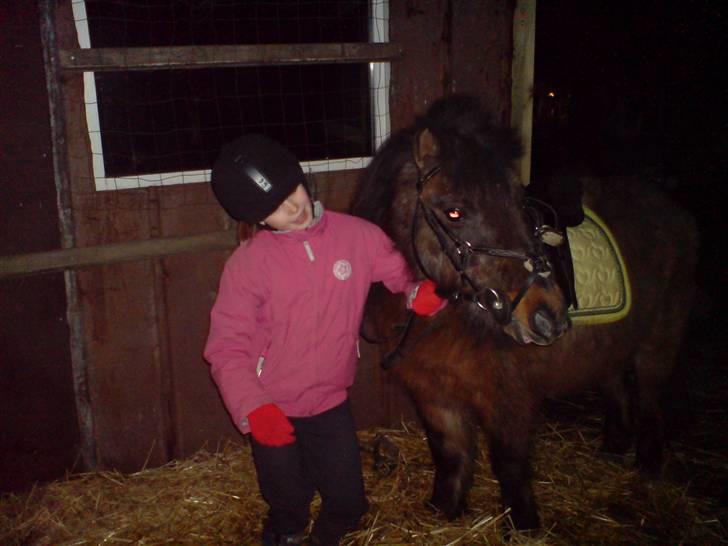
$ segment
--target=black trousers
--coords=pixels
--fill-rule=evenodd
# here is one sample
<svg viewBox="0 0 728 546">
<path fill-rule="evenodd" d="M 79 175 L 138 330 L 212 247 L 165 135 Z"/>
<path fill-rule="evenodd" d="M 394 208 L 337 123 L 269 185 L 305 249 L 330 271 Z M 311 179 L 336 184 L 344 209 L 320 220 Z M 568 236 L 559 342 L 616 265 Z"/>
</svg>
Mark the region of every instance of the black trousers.
<svg viewBox="0 0 728 546">
<path fill-rule="evenodd" d="M 316 490 L 320 493 L 322 502 L 319 515 L 314 525 L 312 536 L 323 546 L 336 546 L 344 535 L 355 527 L 369 506 L 365 496 L 359 447 L 348 399 L 342 404 L 316 416 L 301 418 L 289 418 L 295 430 L 296 442 L 279 448 L 261 445 L 251 437 L 252 451 L 261 494 L 269 506 L 268 516 L 264 525 L 264 534 L 281 535 L 301 533 L 308 523 L 310 504 Z"/>
</svg>

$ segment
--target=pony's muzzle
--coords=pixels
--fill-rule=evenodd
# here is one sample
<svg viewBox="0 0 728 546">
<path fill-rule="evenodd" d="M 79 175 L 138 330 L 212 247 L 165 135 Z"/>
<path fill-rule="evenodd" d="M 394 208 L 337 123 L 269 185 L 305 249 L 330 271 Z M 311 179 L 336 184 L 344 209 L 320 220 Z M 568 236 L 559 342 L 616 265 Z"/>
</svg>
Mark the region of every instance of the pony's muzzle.
<svg viewBox="0 0 728 546">
<path fill-rule="evenodd" d="M 556 317 L 551 310 L 545 307 L 540 307 L 534 314 L 531 320 L 532 324 L 532 330 L 549 343 L 560 337 L 568 328 L 568 318 L 560 317 Z"/>
<path fill-rule="evenodd" d="M 569 320 L 567 314 L 557 315 L 546 306 L 541 306 L 530 315 L 527 322 L 523 322 L 514 316 L 510 323 L 504 327 L 504 331 L 513 339 L 518 343 L 523 345 L 532 344 L 543 346 L 549 345 L 555 341 L 564 334 L 569 327 Z"/>
</svg>

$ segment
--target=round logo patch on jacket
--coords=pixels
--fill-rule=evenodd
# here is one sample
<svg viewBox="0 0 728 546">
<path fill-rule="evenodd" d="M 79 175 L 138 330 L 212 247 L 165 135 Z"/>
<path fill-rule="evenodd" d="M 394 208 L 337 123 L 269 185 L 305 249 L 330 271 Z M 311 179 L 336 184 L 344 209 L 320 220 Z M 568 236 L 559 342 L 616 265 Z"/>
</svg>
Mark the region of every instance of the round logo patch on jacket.
<svg viewBox="0 0 728 546">
<path fill-rule="evenodd" d="M 352 271 L 352 267 L 349 261 L 344 259 L 339 259 L 341 260 L 336 261 L 333 267 L 333 273 L 336 278 L 340 280 L 346 280 L 351 277 Z"/>
</svg>

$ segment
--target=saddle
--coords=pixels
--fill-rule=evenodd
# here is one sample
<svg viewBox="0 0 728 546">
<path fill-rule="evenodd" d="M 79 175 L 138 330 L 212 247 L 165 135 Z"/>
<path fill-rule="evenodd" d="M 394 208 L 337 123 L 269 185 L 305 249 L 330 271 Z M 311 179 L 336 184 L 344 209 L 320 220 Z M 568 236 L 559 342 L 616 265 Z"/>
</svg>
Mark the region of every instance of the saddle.
<svg viewBox="0 0 728 546">
<path fill-rule="evenodd" d="M 629 313 L 631 306 L 631 288 L 627 268 L 615 238 L 607 226 L 595 212 L 585 207 L 585 217 L 583 222 L 577 226 L 567 228 L 568 238 L 574 273 L 574 289 L 580 305 L 569 308 L 569 315 L 574 325 L 613 322 L 625 317 Z"/>
<path fill-rule="evenodd" d="M 627 315 L 631 306 L 631 291 L 627 269 L 614 236 L 607 226 L 595 212 L 582 204 L 582 184 L 576 177 L 560 177 L 551 180 L 539 199 L 546 200 L 547 205 L 554 210 L 556 228 L 563 230 L 563 243 L 555 246 L 544 245 L 548 258 L 552 265 L 552 272 L 567 300 L 569 307 L 569 315 L 573 324 L 591 324 L 617 321 Z"/>
<path fill-rule="evenodd" d="M 552 226 L 559 236 L 551 242 L 540 234 L 548 258 L 556 281 L 565 297 L 570 308 L 579 309 L 575 285 L 575 277 L 568 228 L 578 226 L 584 221 L 584 210 L 582 204 L 583 185 L 580 179 L 570 176 L 560 176 L 548 179 L 544 185 L 533 184 L 526 187 L 526 205 L 535 227 L 539 230 L 539 226 Z M 552 217 L 544 219 L 544 213 Z"/>
</svg>

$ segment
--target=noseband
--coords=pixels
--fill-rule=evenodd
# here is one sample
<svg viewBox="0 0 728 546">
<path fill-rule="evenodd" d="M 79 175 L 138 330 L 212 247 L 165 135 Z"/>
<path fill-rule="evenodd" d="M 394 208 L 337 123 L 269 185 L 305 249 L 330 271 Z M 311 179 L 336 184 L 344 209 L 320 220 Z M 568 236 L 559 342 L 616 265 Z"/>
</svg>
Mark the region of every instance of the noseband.
<svg viewBox="0 0 728 546">
<path fill-rule="evenodd" d="M 474 246 L 468 240 L 463 240 L 456 236 L 424 201 L 422 197 L 422 192 L 426 183 L 441 171 L 441 165 L 436 165 L 424 173 L 419 171 L 417 186 L 417 202 L 412 221 L 411 240 L 414 256 L 426 277 L 432 278 L 424 266 L 416 242 L 416 235 L 419 215 L 421 214 L 437 239 L 442 250 L 460 277 L 461 285 L 470 287 L 471 293 L 456 292 L 450 296 L 450 300 L 464 300 L 472 302 L 482 310 L 490 312 L 498 323 L 503 325 L 510 324 L 512 313 L 538 277 L 548 277 L 551 272 L 551 266 L 544 254 L 524 253 L 486 246 Z M 504 291 L 489 286 L 479 287 L 466 271 L 473 254 L 482 254 L 493 257 L 520 260 L 530 273 L 512 301 Z M 560 235 L 556 229 L 542 223 L 540 214 L 536 211 L 532 213 L 537 225 L 535 236 L 538 241 L 551 243 L 543 236 L 547 235 L 556 240 Z"/>
</svg>

